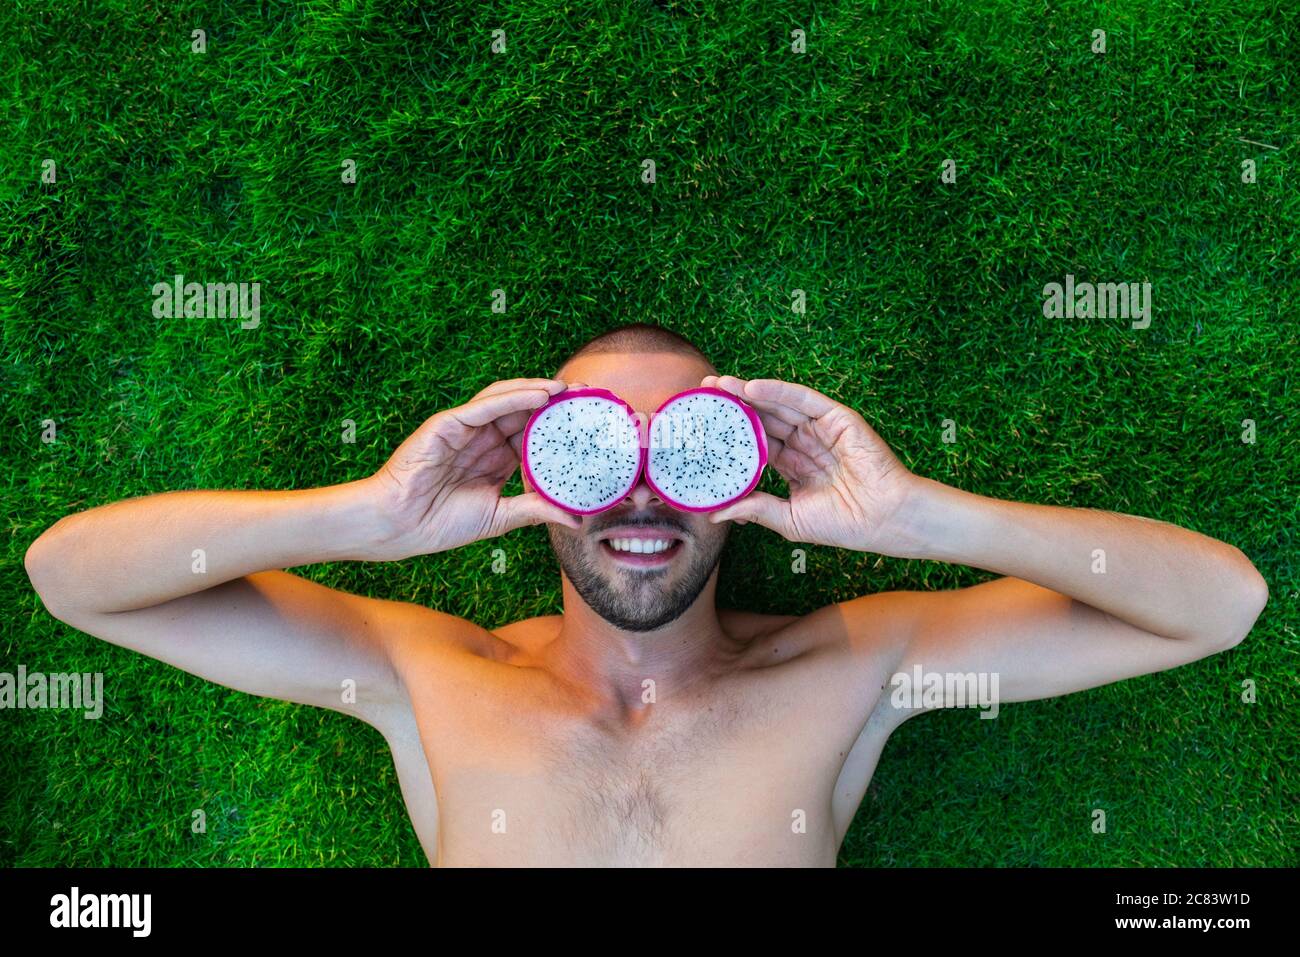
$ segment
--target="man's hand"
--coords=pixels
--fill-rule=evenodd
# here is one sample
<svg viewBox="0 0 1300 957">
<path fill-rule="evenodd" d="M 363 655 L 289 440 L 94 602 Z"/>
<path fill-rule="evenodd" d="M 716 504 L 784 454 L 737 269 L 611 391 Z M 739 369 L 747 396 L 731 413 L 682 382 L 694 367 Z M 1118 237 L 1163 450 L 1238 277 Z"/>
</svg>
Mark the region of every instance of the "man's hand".
<svg viewBox="0 0 1300 957">
<path fill-rule="evenodd" d="M 731 506 L 712 514 L 711 521 L 755 521 L 794 541 L 871 551 L 907 558 L 916 545 L 905 530 L 904 515 L 917 479 L 857 412 L 805 386 L 771 379 L 743 380 L 731 376 L 709 377 L 701 384 L 721 388 L 745 400 L 758 412 L 769 441 L 769 462 L 791 489 L 788 500 L 757 491 Z"/>
<path fill-rule="evenodd" d="M 518 467 L 522 431 L 533 411 L 566 388 L 564 382 L 548 379 L 516 379 L 492 383 L 464 405 L 437 413 L 422 424 L 365 484 L 377 505 L 385 527 L 385 543 L 380 557 L 389 560 L 444 551 L 485 538 L 495 537 L 520 526 L 550 522 L 578 528 L 580 521 L 532 492 L 503 498 L 500 490 Z"/>
</svg>

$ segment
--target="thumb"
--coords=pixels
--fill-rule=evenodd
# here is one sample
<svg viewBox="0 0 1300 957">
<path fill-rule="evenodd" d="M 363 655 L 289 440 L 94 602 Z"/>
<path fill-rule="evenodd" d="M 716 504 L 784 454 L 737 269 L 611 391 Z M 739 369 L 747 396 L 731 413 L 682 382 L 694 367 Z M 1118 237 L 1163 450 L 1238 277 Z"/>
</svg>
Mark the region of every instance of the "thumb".
<svg viewBox="0 0 1300 957">
<path fill-rule="evenodd" d="M 581 528 L 581 517 L 569 513 L 549 502 L 536 492 L 529 492 L 515 496 L 499 498 L 494 518 L 492 536 L 499 535 L 520 527 L 544 523 L 554 523 L 563 525 L 571 529 Z"/>
<path fill-rule="evenodd" d="M 710 514 L 710 521 L 715 524 L 725 521 L 755 522 L 776 532 L 786 538 L 793 540 L 794 532 L 790 502 L 765 492 L 756 491 L 737 502 Z"/>
</svg>

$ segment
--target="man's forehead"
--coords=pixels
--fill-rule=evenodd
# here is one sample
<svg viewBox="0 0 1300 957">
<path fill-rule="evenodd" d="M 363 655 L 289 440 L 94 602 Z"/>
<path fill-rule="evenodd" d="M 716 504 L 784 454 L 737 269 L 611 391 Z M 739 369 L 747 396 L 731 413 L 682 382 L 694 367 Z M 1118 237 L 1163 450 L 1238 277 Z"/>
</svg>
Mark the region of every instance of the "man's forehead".
<svg viewBox="0 0 1300 957">
<path fill-rule="evenodd" d="M 636 411 L 651 413 L 673 395 L 699 386 L 704 376 L 712 374 L 713 370 L 706 362 L 695 356 L 668 352 L 612 352 L 581 355 L 574 358 L 561 370 L 560 378 L 569 383 L 578 382 L 590 387 L 608 389 L 628 402 Z"/>
</svg>

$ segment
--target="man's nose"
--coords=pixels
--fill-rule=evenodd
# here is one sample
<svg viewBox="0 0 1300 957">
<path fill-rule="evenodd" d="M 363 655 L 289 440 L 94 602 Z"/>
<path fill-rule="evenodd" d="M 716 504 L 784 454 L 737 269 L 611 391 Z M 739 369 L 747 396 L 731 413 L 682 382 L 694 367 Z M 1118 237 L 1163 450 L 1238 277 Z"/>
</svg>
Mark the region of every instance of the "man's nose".
<svg viewBox="0 0 1300 957">
<path fill-rule="evenodd" d="M 638 509 L 643 509 L 655 505 L 661 504 L 661 500 L 645 481 L 643 476 L 628 495 L 628 500 Z"/>
</svg>

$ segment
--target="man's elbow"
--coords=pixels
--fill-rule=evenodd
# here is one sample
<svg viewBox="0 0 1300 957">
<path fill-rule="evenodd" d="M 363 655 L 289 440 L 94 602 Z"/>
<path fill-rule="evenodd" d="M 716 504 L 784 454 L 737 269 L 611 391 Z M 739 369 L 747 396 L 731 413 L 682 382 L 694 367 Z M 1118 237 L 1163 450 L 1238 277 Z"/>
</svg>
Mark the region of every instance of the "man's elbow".
<svg viewBox="0 0 1300 957">
<path fill-rule="evenodd" d="M 1231 648 L 1239 644 L 1251 630 L 1269 600 L 1269 588 L 1267 582 L 1249 560 L 1242 554 L 1241 559 L 1245 566 L 1243 582 L 1233 590 L 1236 613 L 1233 617 L 1235 624 L 1228 631 L 1222 643 L 1223 648 Z"/>
<path fill-rule="evenodd" d="M 31 584 L 47 610 L 54 617 L 63 620 L 60 610 L 62 603 L 60 597 L 61 591 L 58 581 L 57 567 L 60 560 L 53 554 L 53 526 L 31 543 L 24 555 L 24 568 Z"/>
</svg>

